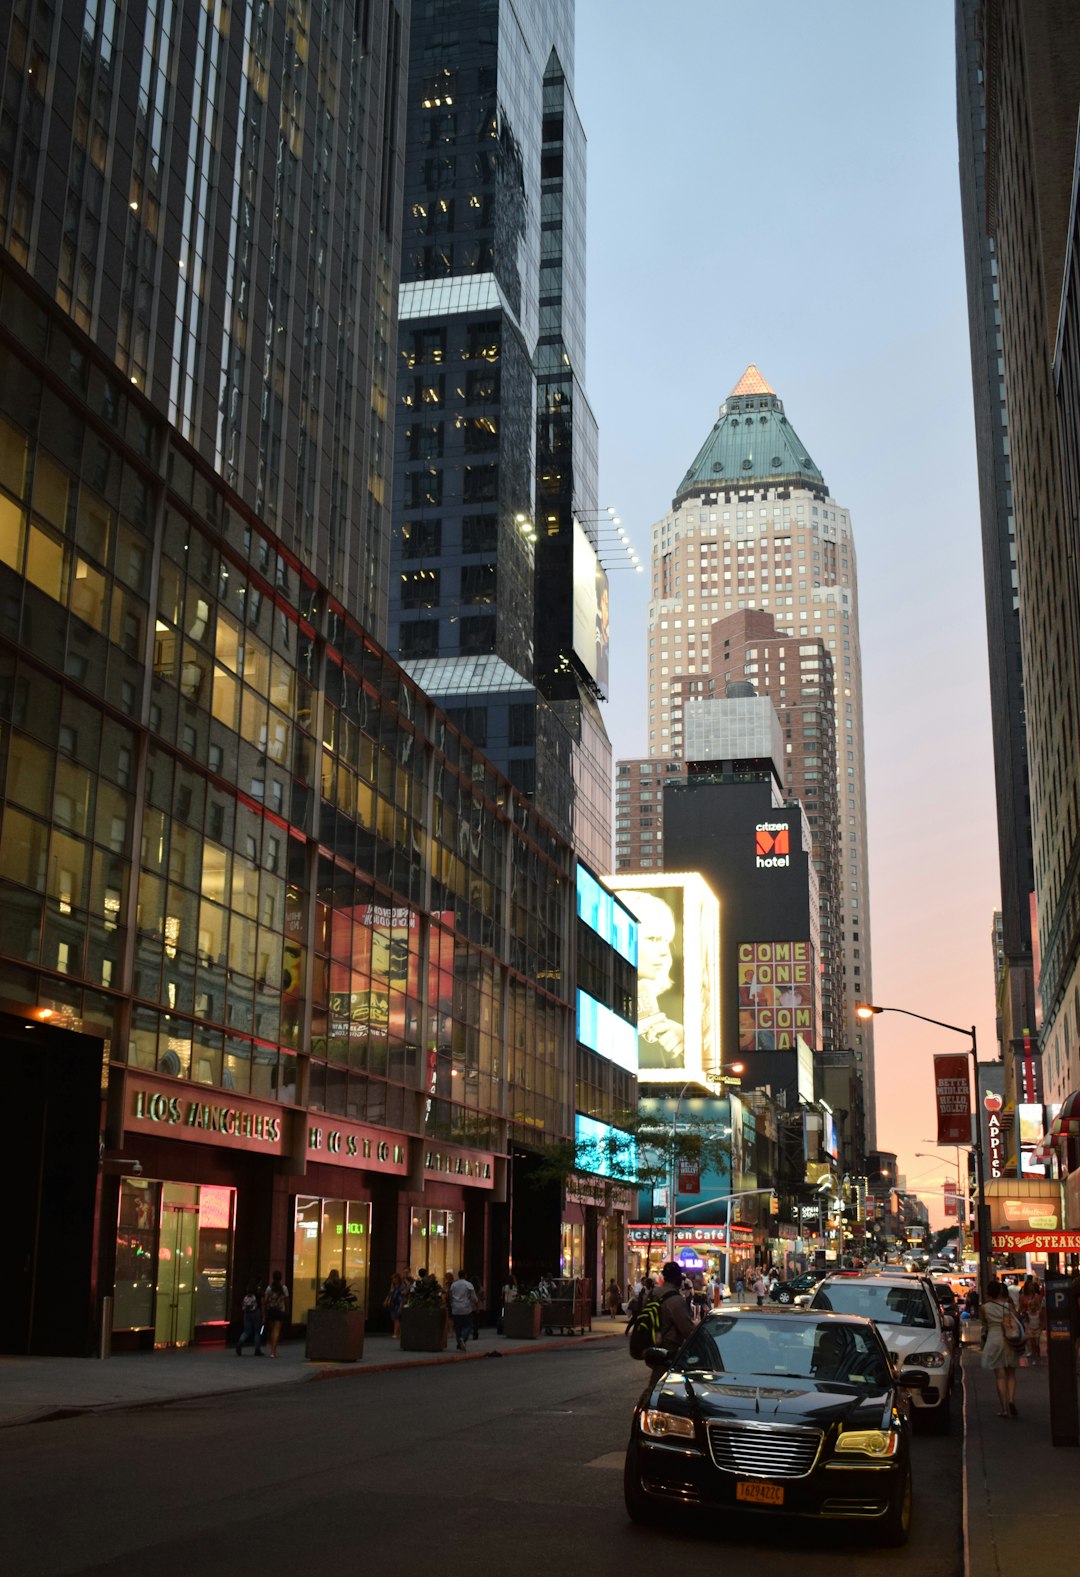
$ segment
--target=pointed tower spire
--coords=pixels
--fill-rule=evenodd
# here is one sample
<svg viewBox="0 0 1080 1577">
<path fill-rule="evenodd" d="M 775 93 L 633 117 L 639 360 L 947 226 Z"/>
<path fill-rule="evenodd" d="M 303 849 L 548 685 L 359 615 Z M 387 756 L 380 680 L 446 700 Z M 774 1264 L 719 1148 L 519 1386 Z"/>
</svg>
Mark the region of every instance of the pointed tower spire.
<svg viewBox="0 0 1080 1577">
<path fill-rule="evenodd" d="M 755 364 L 750 363 L 736 385 L 731 391 L 731 396 L 754 395 L 774 395 L 775 391 L 764 378 Z"/>
</svg>

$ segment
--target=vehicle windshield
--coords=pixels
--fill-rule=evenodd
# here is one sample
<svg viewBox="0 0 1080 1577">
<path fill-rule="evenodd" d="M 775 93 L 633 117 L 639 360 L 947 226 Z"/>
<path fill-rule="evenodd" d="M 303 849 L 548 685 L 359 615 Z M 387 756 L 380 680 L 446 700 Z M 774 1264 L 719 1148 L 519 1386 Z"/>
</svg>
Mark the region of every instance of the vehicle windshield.
<svg viewBox="0 0 1080 1577">
<path fill-rule="evenodd" d="M 889 1360 L 874 1330 L 852 1324 L 716 1315 L 705 1319 L 677 1357 L 676 1366 L 685 1372 L 698 1371 L 775 1379 L 781 1377 L 879 1388 L 890 1384 Z"/>
<path fill-rule="evenodd" d="M 923 1287 L 917 1284 L 899 1285 L 870 1281 L 860 1282 L 833 1282 L 817 1291 L 812 1306 L 817 1309 L 826 1309 L 841 1313 L 863 1315 L 880 1324 L 933 1329 L 936 1323 L 933 1309 Z"/>
</svg>

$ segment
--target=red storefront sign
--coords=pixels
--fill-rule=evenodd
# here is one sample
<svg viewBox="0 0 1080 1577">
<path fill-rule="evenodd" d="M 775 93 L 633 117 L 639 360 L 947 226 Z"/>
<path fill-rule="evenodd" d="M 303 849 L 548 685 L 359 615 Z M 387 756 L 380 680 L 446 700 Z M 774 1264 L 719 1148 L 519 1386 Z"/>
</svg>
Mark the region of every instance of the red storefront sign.
<svg viewBox="0 0 1080 1577">
<path fill-rule="evenodd" d="M 969 1144 L 971 1140 L 971 1096 L 968 1058 L 966 1054 L 940 1054 L 934 1056 L 935 1089 L 938 1124 L 937 1144 Z"/>
<path fill-rule="evenodd" d="M 125 1083 L 125 1130 L 152 1134 L 163 1137 L 277 1155 L 282 1153 L 285 1112 L 282 1108 L 198 1086 L 128 1074 Z"/>
<path fill-rule="evenodd" d="M 994 1251 L 1012 1253 L 1080 1253 L 1080 1231 L 1059 1230 L 1055 1231 L 1018 1231 L 996 1230 L 991 1232 L 991 1246 Z"/>
<path fill-rule="evenodd" d="M 408 1172 L 408 1144 L 406 1136 L 347 1122 L 319 1114 L 317 1121 L 309 1117 L 307 1124 L 307 1153 L 310 1159 L 367 1170 L 404 1175 Z"/>
</svg>

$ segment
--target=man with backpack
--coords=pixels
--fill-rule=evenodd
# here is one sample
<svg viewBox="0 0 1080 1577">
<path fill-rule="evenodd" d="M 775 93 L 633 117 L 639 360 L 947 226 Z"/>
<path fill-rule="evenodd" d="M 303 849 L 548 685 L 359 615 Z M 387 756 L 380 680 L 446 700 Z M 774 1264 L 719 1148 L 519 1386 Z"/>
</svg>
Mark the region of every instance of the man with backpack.
<svg viewBox="0 0 1080 1577">
<path fill-rule="evenodd" d="M 633 1317 L 629 1329 L 629 1344 L 631 1356 L 643 1359 L 649 1347 L 662 1347 L 671 1356 L 695 1330 L 693 1315 L 680 1291 L 683 1275 L 682 1268 L 674 1262 L 667 1262 L 662 1269 L 662 1282 L 648 1293 L 643 1302 L 640 1312 Z"/>
</svg>

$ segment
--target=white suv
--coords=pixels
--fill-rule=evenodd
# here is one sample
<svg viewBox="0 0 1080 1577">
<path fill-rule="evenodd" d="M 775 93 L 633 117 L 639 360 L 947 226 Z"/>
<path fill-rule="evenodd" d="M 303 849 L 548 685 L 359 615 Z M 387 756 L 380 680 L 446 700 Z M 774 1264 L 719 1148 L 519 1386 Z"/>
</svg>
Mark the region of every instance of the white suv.
<svg viewBox="0 0 1080 1577">
<path fill-rule="evenodd" d="M 916 1417 L 923 1416 L 927 1424 L 944 1434 L 949 1428 L 956 1359 L 952 1337 L 928 1280 L 906 1274 L 880 1273 L 862 1276 L 829 1277 L 820 1284 L 810 1302 L 810 1308 L 867 1316 L 874 1321 L 898 1369 L 922 1371 L 926 1377 L 922 1387 L 910 1391 Z"/>
</svg>

